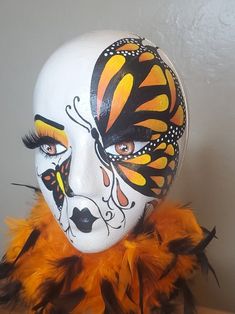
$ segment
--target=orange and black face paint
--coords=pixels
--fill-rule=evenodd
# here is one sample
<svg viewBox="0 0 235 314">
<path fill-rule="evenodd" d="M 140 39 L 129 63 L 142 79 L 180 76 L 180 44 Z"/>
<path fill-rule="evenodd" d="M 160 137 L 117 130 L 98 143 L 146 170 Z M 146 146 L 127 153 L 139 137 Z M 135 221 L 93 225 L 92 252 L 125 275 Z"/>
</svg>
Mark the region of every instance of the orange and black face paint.
<svg viewBox="0 0 235 314">
<path fill-rule="evenodd" d="M 68 180 L 70 169 L 71 160 L 71 156 L 69 156 L 66 160 L 59 165 L 59 164 L 55 165 L 55 169 L 52 168 L 48 169 L 40 175 L 41 178 L 44 184 L 49 191 L 52 191 L 53 197 L 58 209 L 61 211 L 63 206 L 65 196 L 71 197 L 74 194 L 69 186 Z"/>
<path fill-rule="evenodd" d="M 114 155 L 107 153 L 109 161 L 114 167 L 123 180 L 134 189 L 147 196 L 156 197 L 160 199 L 165 195 L 175 175 L 179 157 L 179 150 L 178 141 L 183 135 L 186 124 L 186 114 L 184 96 L 175 73 L 164 61 L 158 52 L 158 48 L 143 44 L 143 38 L 123 38 L 113 43 L 102 52 L 97 61 L 93 72 L 91 84 L 91 110 L 104 146 L 103 150 L 111 145 L 115 145 L 123 141 L 139 141 L 148 143 L 142 149 L 126 156 L 119 154 Z M 119 201 L 124 204 L 126 200 L 119 188 L 117 194 Z"/>
</svg>

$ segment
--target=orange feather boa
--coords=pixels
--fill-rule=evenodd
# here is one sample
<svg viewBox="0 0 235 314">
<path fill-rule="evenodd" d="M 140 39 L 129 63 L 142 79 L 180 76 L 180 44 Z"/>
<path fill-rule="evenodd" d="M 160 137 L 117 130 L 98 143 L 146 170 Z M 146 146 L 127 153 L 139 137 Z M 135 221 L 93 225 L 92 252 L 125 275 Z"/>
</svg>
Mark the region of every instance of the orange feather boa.
<svg viewBox="0 0 235 314">
<path fill-rule="evenodd" d="M 172 313 L 161 310 L 170 306 L 172 297 L 180 290 L 191 298 L 186 282 L 202 264 L 209 264 L 203 251 L 206 246 L 215 235 L 215 231 L 209 232 L 201 229 L 190 209 L 170 204 L 163 204 L 143 221 L 140 221 L 132 233 L 108 250 L 99 253 L 89 254 L 81 253 L 70 244 L 54 218 L 40 193 L 38 193 L 38 200 L 27 219 L 21 220 L 8 220 L 8 225 L 12 234 L 12 240 L 0 266 L 0 279 L 2 279 L 2 288 L 0 294 L 0 303 L 11 304 L 13 299 L 25 304 L 28 313 L 59 313 L 63 314 L 72 313 L 92 314 L 111 313 Z"/>
</svg>

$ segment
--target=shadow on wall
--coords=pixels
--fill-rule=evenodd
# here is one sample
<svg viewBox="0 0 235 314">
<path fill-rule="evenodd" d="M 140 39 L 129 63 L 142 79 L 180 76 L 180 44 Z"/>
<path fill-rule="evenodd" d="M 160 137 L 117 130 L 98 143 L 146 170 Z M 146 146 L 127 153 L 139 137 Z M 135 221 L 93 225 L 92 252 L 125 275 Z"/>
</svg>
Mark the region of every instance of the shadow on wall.
<svg viewBox="0 0 235 314">
<path fill-rule="evenodd" d="M 179 182 L 177 182 L 177 193 L 183 200 L 192 202 L 192 206 L 199 221 L 202 225 L 211 230 L 216 225 L 218 239 L 214 239 L 208 248 L 207 255 L 211 264 L 215 270 L 220 282 L 220 290 L 211 273 L 208 280 L 199 276 L 195 283 L 194 293 L 202 305 L 235 312 L 235 301 L 231 293 L 235 286 L 235 275 L 233 262 L 235 258 L 234 239 L 234 232 L 235 212 L 231 209 L 235 207 L 231 203 L 232 195 L 234 194 L 235 178 L 232 174 L 234 167 L 232 159 L 225 152 L 229 152 L 229 148 L 222 147 L 227 143 L 216 141 L 207 136 L 206 138 L 211 140 L 199 146 L 194 144 L 194 149 L 189 147 L 180 178 Z"/>
</svg>

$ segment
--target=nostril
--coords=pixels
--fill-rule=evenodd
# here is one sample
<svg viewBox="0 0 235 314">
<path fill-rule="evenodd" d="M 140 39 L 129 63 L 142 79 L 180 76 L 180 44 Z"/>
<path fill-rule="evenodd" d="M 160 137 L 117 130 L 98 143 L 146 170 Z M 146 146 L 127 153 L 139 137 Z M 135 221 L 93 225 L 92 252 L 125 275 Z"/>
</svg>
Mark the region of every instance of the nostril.
<svg viewBox="0 0 235 314">
<path fill-rule="evenodd" d="M 69 186 L 67 190 L 66 189 L 66 194 L 68 197 L 72 197 L 76 195 L 75 194 L 71 188 Z"/>
<path fill-rule="evenodd" d="M 70 218 L 76 226 L 81 232 L 87 233 L 91 232 L 93 223 L 98 219 L 97 217 L 93 216 L 88 208 L 84 208 L 81 210 L 80 210 L 76 207 L 74 207 L 72 216 Z"/>
</svg>

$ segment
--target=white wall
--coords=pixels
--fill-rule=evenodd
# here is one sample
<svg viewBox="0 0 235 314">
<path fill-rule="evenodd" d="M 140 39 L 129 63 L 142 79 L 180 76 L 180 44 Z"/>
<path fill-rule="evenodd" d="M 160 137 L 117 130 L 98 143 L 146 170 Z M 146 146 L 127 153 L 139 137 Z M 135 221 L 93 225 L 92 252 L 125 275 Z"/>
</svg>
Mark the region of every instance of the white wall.
<svg viewBox="0 0 235 314">
<path fill-rule="evenodd" d="M 229 0 L 120 0 L 116 1 L 94 0 L 49 0 L 32 1 L 28 0 L 0 0 L 0 137 L 1 141 L 0 170 L 1 179 L 0 186 L 0 200 L 1 220 L 7 215 L 20 217 L 25 215 L 33 201 L 32 193 L 22 188 L 11 186 L 11 182 L 35 184 L 33 153 L 24 149 L 20 138 L 33 126 L 31 106 L 33 89 L 38 72 L 49 55 L 64 42 L 82 33 L 97 29 L 114 29 L 127 30 L 144 35 L 163 49 L 173 59 L 186 87 L 190 108 L 191 119 L 189 144 L 183 168 L 174 190 L 174 197 L 183 201 L 192 201 L 195 212 L 201 224 L 209 228 L 217 226 L 218 240 L 214 240 L 208 251 L 209 258 L 217 272 L 221 285 L 220 290 L 216 285 L 214 279 L 210 275 L 208 281 L 198 278 L 195 289 L 199 303 L 235 312 L 235 300 L 234 296 L 235 282 L 235 201 L 235 139 L 235 85 L 234 81 L 235 59 L 235 0 Z M 1 238 L 2 251 L 7 239 Z"/>
</svg>

